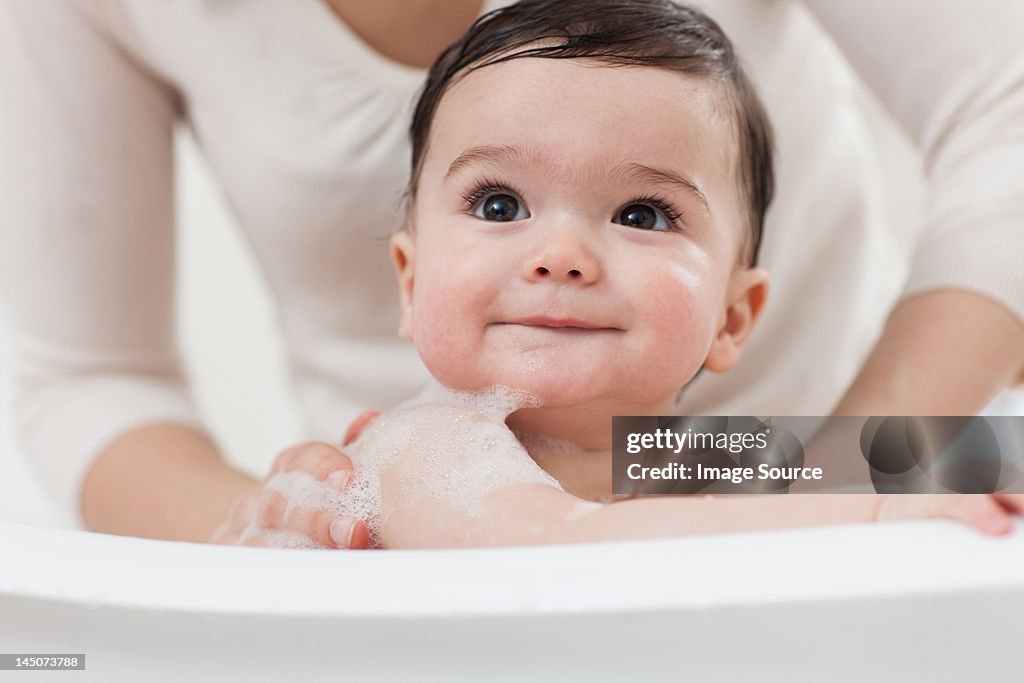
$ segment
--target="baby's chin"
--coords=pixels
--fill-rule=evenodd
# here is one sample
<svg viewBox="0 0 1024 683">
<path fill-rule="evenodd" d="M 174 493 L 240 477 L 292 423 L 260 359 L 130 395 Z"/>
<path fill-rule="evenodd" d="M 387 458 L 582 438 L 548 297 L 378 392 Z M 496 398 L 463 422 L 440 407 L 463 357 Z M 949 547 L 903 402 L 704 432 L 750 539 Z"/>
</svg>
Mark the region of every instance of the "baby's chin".
<svg viewBox="0 0 1024 683">
<path fill-rule="evenodd" d="M 575 346 L 551 345 L 526 350 L 486 347 L 454 351 L 458 344 L 418 344 L 421 358 L 434 378 L 446 387 L 463 391 L 481 391 L 497 385 L 531 394 L 544 408 L 573 408 L 589 406 L 619 411 L 615 414 L 657 414 L 642 411 L 670 404 L 686 380 L 671 364 L 687 367 L 682 359 L 661 360 L 656 363 L 629 362 L 622 349 L 610 350 L 600 345 L 594 348 L 581 344 Z"/>
<path fill-rule="evenodd" d="M 538 407 L 553 408 L 576 407 L 598 401 L 606 401 L 613 390 L 608 384 L 608 378 L 593 377 L 588 373 L 575 373 L 568 369 L 560 371 L 547 368 L 533 367 L 527 364 L 510 363 L 496 371 L 486 371 L 482 368 L 472 368 L 467 366 L 440 368 L 427 366 L 434 378 L 448 388 L 463 391 L 480 392 L 495 386 L 503 386 L 530 395 Z"/>
</svg>

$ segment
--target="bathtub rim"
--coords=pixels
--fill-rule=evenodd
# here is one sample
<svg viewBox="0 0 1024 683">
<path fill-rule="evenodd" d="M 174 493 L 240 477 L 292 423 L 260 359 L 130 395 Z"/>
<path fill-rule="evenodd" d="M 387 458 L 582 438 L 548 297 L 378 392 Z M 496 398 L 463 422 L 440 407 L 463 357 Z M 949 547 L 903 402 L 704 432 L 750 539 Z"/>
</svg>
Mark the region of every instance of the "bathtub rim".
<svg viewBox="0 0 1024 683">
<path fill-rule="evenodd" d="M 954 522 L 929 520 L 879 525 L 855 525 L 626 542 L 511 548 L 364 552 L 350 553 L 228 547 L 133 538 L 0 522 L 0 542 L 11 551 L 0 569 L 0 593 L 91 606 L 214 614 L 258 614 L 352 618 L 396 617 L 403 618 L 533 615 L 703 609 L 728 606 L 996 590 L 1024 590 L 1024 524 L 1018 523 L 1012 536 L 990 539 Z M 350 578 L 350 585 L 329 591 L 338 573 Z M 738 564 L 745 557 L 757 558 L 755 571 Z M 623 576 L 641 577 L 623 591 Z M 690 581 L 678 580 L 683 566 Z M 277 594 L 265 590 L 276 582 Z M 299 570 L 302 581 L 291 581 Z"/>
</svg>

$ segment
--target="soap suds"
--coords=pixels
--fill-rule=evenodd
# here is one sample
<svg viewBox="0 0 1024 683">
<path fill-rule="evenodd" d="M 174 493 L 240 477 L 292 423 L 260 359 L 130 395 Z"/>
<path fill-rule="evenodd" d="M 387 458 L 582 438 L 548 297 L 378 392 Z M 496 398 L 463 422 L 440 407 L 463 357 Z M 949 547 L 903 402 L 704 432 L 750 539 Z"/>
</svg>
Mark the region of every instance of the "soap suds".
<svg viewBox="0 0 1024 683">
<path fill-rule="evenodd" d="M 565 514 L 565 521 L 575 521 L 596 511 L 605 507 L 601 503 L 589 501 L 579 501 Z"/>
<path fill-rule="evenodd" d="M 509 414 L 524 407 L 538 407 L 539 401 L 528 393 L 497 385 L 481 392 L 454 391 L 434 382 L 418 395 L 375 419 L 354 442 L 343 448 L 355 466 L 354 477 L 342 494 L 303 472 L 278 473 L 266 485 L 282 493 L 290 508 L 295 505 L 324 509 L 338 516 L 366 521 L 369 529 L 371 547 L 380 547 L 382 520 L 394 511 L 382 511 L 381 475 L 394 476 L 405 496 L 400 505 L 413 505 L 424 496 L 443 502 L 452 509 L 468 516 L 480 516 L 487 493 L 514 483 L 541 483 L 561 489 L 557 481 L 538 466 L 504 422 Z M 279 547 L 320 547 L 308 539 L 300 546 L 296 532 L 276 532 L 263 540 Z"/>
</svg>

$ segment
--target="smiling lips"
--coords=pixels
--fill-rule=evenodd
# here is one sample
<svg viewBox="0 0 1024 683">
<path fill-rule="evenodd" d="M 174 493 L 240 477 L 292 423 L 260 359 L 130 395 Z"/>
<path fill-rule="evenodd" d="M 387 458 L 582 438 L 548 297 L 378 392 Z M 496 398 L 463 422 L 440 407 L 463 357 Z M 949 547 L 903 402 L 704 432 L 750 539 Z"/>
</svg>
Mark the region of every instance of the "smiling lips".
<svg viewBox="0 0 1024 683">
<path fill-rule="evenodd" d="M 602 325 L 574 318 L 557 318 L 545 316 L 535 316 L 533 317 L 505 321 L 501 324 L 509 324 L 542 328 L 573 330 L 608 331 L 622 331 L 618 328 Z"/>
</svg>

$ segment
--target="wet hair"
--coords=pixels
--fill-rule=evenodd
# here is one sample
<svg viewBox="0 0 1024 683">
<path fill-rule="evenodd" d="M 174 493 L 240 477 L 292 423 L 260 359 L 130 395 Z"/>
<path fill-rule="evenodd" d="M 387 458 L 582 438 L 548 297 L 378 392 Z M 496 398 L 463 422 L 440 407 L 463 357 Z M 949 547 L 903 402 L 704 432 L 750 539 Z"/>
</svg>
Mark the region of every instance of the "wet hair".
<svg viewBox="0 0 1024 683">
<path fill-rule="evenodd" d="M 770 122 L 755 89 L 742 68 L 731 43 L 718 24 L 698 10 L 666 0 L 524 0 L 482 15 L 462 37 L 445 49 L 431 67 L 416 105 L 411 125 L 412 167 L 405 198 L 414 199 L 434 115 L 445 92 L 460 78 L 479 68 L 519 58 L 582 59 L 594 60 L 613 66 L 646 66 L 666 68 L 705 79 L 718 85 L 732 116 L 738 151 L 737 180 L 742 199 L 747 205 L 748 238 L 740 252 L 741 263 L 756 264 L 763 231 L 764 218 L 774 192 L 773 135 Z"/>
</svg>

